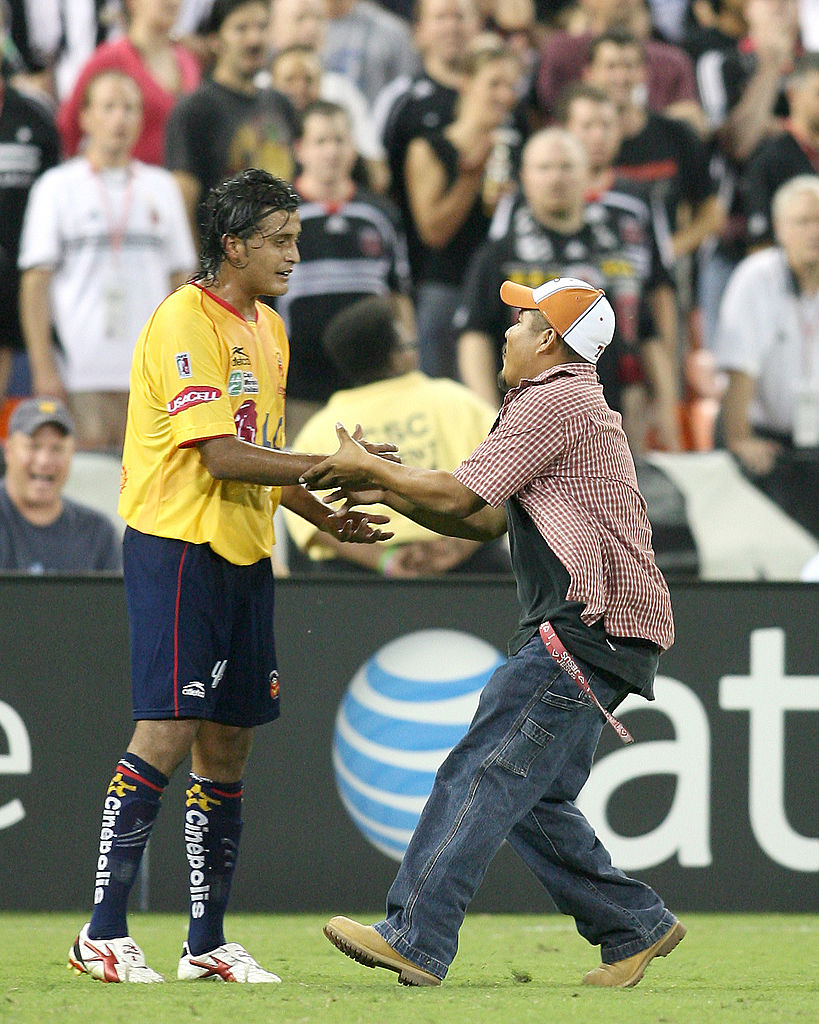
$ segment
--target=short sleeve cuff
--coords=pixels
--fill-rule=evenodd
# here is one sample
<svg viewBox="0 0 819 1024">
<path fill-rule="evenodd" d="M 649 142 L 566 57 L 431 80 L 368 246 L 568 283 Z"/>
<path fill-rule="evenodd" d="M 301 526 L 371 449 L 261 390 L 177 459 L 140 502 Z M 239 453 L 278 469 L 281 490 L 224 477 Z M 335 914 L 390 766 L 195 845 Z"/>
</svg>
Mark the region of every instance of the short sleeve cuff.
<svg viewBox="0 0 819 1024">
<path fill-rule="evenodd" d="M 483 478 L 479 468 L 466 460 L 452 473 L 458 481 L 481 498 L 492 507 L 497 508 L 503 504 L 509 495 L 503 493 L 497 483 Z"/>
<path fill-rule="evenodd" d="M 174 442 L 178 448 L 190 447 L 200 442 L 220 437 L 236 435 L 235 423 L 220 424 L 216 423 L 200 426 L 193 425 L 181 430 L 173 430 L 173 436 Z"/>
</svg>

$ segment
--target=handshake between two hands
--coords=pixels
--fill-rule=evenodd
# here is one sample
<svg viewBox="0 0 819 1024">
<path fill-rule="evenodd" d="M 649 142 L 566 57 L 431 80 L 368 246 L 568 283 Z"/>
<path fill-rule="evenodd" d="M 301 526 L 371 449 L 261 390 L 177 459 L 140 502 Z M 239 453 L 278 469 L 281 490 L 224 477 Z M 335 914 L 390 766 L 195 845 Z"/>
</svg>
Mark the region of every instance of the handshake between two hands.
<svg viewBox="0 0 819 1024">
<path fill-rule="evenodd" d="M 351 437 L 342 424 L 338 423 L 335 430 L 340 444 L 338 450 L 302 475 L 299 480 L 311 491 L 336 488 L 322 500 L 328 505 L 343 501 L 344 505 L 331 513 L 326 522 L 325 529 L 340 541 L 359 543 L 374 543 L 391 539 L 394 533 L 378 528 L 389 522 L 389 517 L 356 510 L 354 506 L 378 503 L 384 500 L 384 491 L 372 478 L 372 456 L 401 463 L 397 447 L 390 443 L 375 443 L 366 441 L 359 423 Z"/>
</svg>

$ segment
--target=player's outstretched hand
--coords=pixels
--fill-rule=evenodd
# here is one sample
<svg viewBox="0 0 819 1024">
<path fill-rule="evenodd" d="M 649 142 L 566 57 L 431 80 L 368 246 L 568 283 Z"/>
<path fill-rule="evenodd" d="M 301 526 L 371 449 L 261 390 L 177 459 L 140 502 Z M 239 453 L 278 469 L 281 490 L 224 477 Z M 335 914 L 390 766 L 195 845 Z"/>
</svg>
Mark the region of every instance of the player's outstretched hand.
<svg viewBox="0 0 819 1024">
<path fill-rule="evenodd" d="M 362 505 L 387 504 L 387 492 L 382 488 L 374 488 L 353 490 L 344 488 L 339 488 L 321 498 L 322 502 L 331 506 L 343 501 L 345 509 L 352 509 Z"/>
<path fill-rule="evenodd" d="M 357 424 L 352 436 L 353 440 L 360 444 L 364 449 L 370 453 L 393 462 L 401 463 L 401 458 L 397 446 L 388 442 L 370 442 L 365 439 L 362 424 Z"/>
<path fill-rule="evenodd" d="M 342 424 L 338 423 L 335 430 L 340 443 L 337 452 L 304 473 L 300 479 L 310 490 L 321 490 L 339 487 L 350 489 L 367 489 L 372 483 L 369 467 L 372 457 L 365 447 L 351 437 Z"/>
<path fill-rule="evenodd" d="M 393 537 L 393 532 L 381 530 L 380 526 L 389 523 L 389 516 L 380 515 L 351 509 L 344 507 L 330 514 L 325 522 L 324 530 L 343 542 L 360 543 L 370 544 L 388 540 Z"/>
</svg>

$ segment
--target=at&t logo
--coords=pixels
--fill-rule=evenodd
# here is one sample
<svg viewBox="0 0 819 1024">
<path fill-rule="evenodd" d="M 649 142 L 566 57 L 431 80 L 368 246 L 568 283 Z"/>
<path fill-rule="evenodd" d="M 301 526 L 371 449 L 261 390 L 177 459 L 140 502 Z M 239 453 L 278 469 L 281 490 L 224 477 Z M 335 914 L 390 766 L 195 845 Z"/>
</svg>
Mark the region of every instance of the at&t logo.
<svg viewBox="0 0 819 1024">
<path fill-rule="evenodd" d="M 377 651 L 355 675 L 341 703 L 336 720 L 333 743 L 333 762 L 337 786 L 344 806 L 363 835 L 382 852 L 400 862 L 430 792 L 437 768 L 465 733 L 477 707 L 480 692 L 491 674 L 504 660 L 500 653 L 483 640 L 453 630 L 429 629 L 402 636 Z"/>
</svg>

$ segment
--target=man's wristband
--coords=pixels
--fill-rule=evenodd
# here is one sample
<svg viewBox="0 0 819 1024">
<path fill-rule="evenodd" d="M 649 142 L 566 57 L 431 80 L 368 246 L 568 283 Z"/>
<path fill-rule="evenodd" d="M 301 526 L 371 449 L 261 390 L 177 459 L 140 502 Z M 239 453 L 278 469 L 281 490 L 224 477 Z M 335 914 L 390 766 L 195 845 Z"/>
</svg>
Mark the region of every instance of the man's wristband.
<svg viewBox="0 0 819 1024">
<path fill-rule="evenodd" d="M 387 579 L 392 575 L 392 566 L 397 556 L 398 552 L 394 545 L 387 548 L 380 555 L 376 564 L 376 568 L 379 573 Z"/>
</svg>

